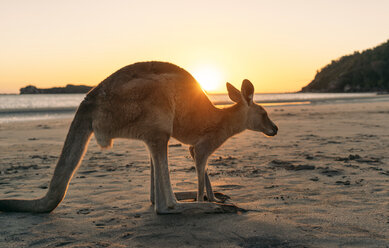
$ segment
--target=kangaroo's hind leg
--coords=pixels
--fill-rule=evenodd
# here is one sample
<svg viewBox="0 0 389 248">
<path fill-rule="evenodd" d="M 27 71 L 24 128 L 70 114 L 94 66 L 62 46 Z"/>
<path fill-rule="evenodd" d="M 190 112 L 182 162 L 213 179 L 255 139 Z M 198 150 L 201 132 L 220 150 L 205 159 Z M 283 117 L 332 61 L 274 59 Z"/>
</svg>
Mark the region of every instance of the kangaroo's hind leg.
<svg viewBox="0 0 389 248">
<path fill-rule="evenodd" d="M 151 173 L 152 171 L 151 180 L 154 182 L 151 182 L 151 188 L 150 197 L 152 201 L 154 201 L 157 213 L 163 213 L 167 212 L 175 206 L 176 200 L 171 187 L 169 171 L 168 167 L 167 154 L 167 147 L 169 136 L 167 135 L 159 135 L 162 137 L 154 137 L 153 140 L 146 141 L 147 146 L 149 150 L 151 159 Z"/>
</svg>

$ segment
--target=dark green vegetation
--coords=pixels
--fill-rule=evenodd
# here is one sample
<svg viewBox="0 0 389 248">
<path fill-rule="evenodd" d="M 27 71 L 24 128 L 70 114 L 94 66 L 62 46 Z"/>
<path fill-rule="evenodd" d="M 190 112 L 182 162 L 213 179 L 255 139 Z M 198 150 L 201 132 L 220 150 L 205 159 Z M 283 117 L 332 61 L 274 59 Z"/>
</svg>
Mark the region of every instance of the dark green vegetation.
<svg viewBox="0 0 389 248">
<path fill-rule="evenodd" d="M 314 79 L 306 86 L 302 88 L 301 92 L 389 92 L 389 39 L 388 41 L 372 49 L 368 49 L 360 53 L 357 50 L 354 54 L 344 56 L 337 60 L 334 60 L 329 64 L 317 72 Z"/>
<path fill-rule="evenodd" d="M 57 87 L 45 89 L 41 89 L 31 85 L 25 87 L 20 89 L 20 94 L 52 94 L 81 93 L 86 93 L 90 91 L 93 87 L 82 85 L 73 85 L 69 84 L 65 86 L 67 87 Z"/>
</svg>

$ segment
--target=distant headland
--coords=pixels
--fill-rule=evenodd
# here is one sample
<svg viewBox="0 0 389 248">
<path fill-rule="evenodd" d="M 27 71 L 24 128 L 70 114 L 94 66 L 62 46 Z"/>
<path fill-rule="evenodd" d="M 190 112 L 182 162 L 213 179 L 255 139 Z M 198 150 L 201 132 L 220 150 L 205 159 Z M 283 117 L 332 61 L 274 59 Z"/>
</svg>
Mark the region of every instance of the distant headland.
<svg viewBox="0 0 389 248">
<path fill-rule="evenodd" d="M 334 60 L 316 73 L 315 78 L 306 86 L 302 88 L 301 92 L 389 92 L 389 39 L 388 41 L 372 49 L 368 49 L 360 53 L 357 51 L 353 53 L 355 54 L 343 56 L 337 60 Z"/>
<path fill-rule="evenodd" d="M 20 94 L 60 94 L 81 93 L 87 93 L 94 87 L 82 85 L 75 85 L 69 84 L 64 87 L 58 87 L 48 88 L 44 89 L 38 88 L 32 85 L 27 86 L 23 88 L 20 88 Z"/>
</svg>

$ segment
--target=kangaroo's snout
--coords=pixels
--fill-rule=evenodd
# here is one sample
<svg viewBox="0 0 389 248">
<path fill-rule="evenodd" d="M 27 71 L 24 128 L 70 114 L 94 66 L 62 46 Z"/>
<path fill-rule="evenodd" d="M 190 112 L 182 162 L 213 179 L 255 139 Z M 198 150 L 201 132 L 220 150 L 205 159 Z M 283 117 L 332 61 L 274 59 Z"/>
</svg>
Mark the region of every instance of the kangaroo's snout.
<svg viewBox="0 0 389 248">
<path fill-rule="evenodd" d="M 273 130 L 272 128 L 273 135 L 270 136 L 275 136 L 278 132 L 278 128 L 273 122 Z"/>
<path fill-rule="evenodd" d="M 271 129 L 269 129 L 265 132 L 264 133 L 268 136 L 275 136 L 278 132 L 278 128 L 273 122 L 271 125 Z"/>
</svg>

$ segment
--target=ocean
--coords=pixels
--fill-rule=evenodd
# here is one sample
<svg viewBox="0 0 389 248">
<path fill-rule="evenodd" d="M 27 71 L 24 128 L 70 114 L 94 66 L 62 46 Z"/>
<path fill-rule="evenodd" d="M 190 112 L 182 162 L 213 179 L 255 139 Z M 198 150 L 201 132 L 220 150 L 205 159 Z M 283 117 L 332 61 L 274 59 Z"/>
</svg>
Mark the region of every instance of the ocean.
<svg viewBox="0 0 389 248">
<path fill-rule="evenodd" d="M 84 98 L 85 94 L 35 94 L 31 95 L 0 95 L 0 123 L 5 123 L 19 121 L 25 121 L 51 119 L 64 118 L 73 116 L 77 107 Z M 375 93 L 275 93 L 273 94 L 255 94 L 254 100 L 258 103 L 268 107 L 279 106 L 305 104 L 319 104 L 349 101 L 349 102 L 356 101 L 389 101 L 389 95 L 378 95 Z M 227 105 L 232 103 L 227 94 L 209 94 L 210 100 L 216 105 Z"/>
</svg>

